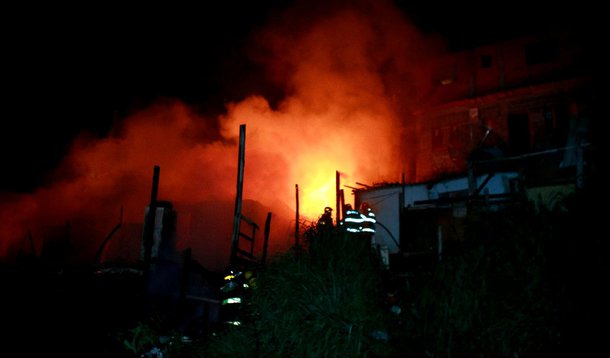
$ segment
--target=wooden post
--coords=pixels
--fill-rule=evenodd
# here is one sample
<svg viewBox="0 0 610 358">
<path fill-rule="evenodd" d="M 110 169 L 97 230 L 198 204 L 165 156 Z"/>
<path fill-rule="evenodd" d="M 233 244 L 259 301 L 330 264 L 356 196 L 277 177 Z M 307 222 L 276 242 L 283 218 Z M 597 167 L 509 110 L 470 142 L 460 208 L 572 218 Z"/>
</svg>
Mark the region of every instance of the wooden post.
<svg viewBox="0 0 610 358">
<path fill-rule="evenodd" d="M 234 216 L 230 262 L 230 263 L 234 263 L 237 253 L 239 241 L 240 226 L 241 218 L 242 198 L 243 182 L 245 162 L 245 150 L 246 128 L 246 124 L 240 124 L 240 135 L 238 159 L 238 166 L 237 185 Z"/>
<path fill-rule="evenodd" d="M 404 235 L 403 221 L 405 205 L 405 174 L 403 171 L 401 179 L 401 191 L 398 202 L 399 208 L 399 218 L 398 222 L 399 226 L 399 242 L 401 242 Z M 399 250 L 403 251 L 402 250 L 402 249 L 399 244 Z"/>
<path fill-rule="evenodd" d="M 336 225 L 338 226 L 341 220 L 342 214 L 342 209 L 340 205 L 340 175 L 339 171 L 336 171 Z"/>
<path fill-rule="evenodd" d="M 144 249 L 144 257 L 143 259 L 144 263 L 143 274 L 144 282 L 146 286 L 146 290 L 148 290 L 148 282 L 150 274 L 150 270 L 152 251 L 152 247 L 154 239 L 154 232 L 156 217 L 156 211 L 158 188 L 159 183 L 160 167 L 156 165 L 154 166 L 152 187 L 149 208 L 145 222 L 143 239 Z"/>
<path fill-rule="evenodd" d="M 263 250 L 261 262 L 263 266 L 264 265 L 266 261 L 267 252 L 268 244 L 270 229 L 270 224 L 272 216 L 272 212 L 268 212 L 264 230 L 264 237 Z"/>
<path fill-rule="evenodd" d="M 299 221 L 300 217 L 299 212 L 299 193 L 298 184 L 295 184 L 295 190 L 296 208 L 296 212 L 295 233 L 295 245 L 298 250 L 299 244 Z"/>
</svg>

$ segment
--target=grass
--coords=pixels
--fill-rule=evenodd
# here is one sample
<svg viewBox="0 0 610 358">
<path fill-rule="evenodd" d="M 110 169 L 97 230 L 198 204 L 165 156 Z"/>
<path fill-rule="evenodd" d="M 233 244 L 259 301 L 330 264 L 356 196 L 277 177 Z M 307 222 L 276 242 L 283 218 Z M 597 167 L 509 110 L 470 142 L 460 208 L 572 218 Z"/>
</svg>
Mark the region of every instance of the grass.
<svg viewBox="0 0 610 358">
<path fill-rule="evenodd" d="M 218 330 L 195 350 L 191 348 L 188 356 L 197 357 L 517 357 L 562 356 L 568 352 L 585 352 L 601 345 L 602 340 L 583 339 L 590 344 L 579 344 L 585 335 L 597 338 L 595 324 L 585 319 L 599 313 L 597 324 L 604 322 L 605 307 L 602 290 L 597 290 L 594 282 L 603 277 L 604 263 L 598 259 L 604 250 L 582 251 L 573 241 L 580 234 L 581 244 L 601 245 L 602 241 L 591 238 L 592 229 L 586 229 L 596 219 L 585 200 L 566 203 L 568 211 L 554 212 L 536 212 L 528 205 L 518 205 L 494 212 L 471 210 L 464 224 L 463 237 L 443 255 L 443 260 L 411 271 L 391 274 L 382 270 L 367 242 L 335 232 L 324 237 L 311 226 L 304 234 L 306 246 L 271 258 L 267 266 L 259 270 L 256 288 L 245 307 L 243 325 Z M 384 302 L 384 293 L 394 292 L 402 312 L 397 315 L 389 312 Z M 593 295 L 584 298 L 579 290 L 584 287 Z M 172 357 L 185 356 L 175 353 Z"/>
<path fill-rule="evenodd" d="M 371 256 L 368 242 L 336 233 L 330 239 L 313 243 L 303 250 L 289 252 L 274 258 L 259 274 L 257 288 L 254 292 L 248 311 L 248 319 L 244 325 L 222 333 L 211 340 L 207 354 L 213 357 L 288 357 L 359 357 L 384 355 L 388 350 L 385 342 L 373 338 L 373 332 L 385 330 L 385 320 L 380 301 L 381 284 L 377 263 Z M 315 240 L 320 239 L 314 235 L 308 238 Z M 315 229 L 310 227 L 308 235 Z"/>
</svg>

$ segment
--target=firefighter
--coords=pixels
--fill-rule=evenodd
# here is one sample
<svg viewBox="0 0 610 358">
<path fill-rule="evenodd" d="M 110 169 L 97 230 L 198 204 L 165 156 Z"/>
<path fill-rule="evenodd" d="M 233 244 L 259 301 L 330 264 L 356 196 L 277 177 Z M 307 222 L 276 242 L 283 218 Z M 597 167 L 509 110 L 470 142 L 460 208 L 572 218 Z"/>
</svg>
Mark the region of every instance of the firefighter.
<svg viewBox="0 0 610 358">
<path fill-rule="evenodd" d="M 376 217 L 374 213 L 368 203 L 364 202 L 361 206 L 361 216 L 363 220 L 363 227 L 362 231 L 371 235 L 375 234 L 375 229 Z"/>
<path fill-rule="evenodd" d="M 307 236 L 309 248 L 313 253 L 318 250 L 320 244 L 329 240 L 332 238 L 334 229 L 333 224 L 332 212 L 332 208 L 328 207 L 324 207 L 324 212 L 319 218 L 315 227 L 315 235 L 309 235 L 313 232 L 311 230 Z"/>
<path fill-rule="evenodd" d="M 323 232 L 330 231 L 333 227 L 332 210 L 333 209 L 329 207 L 325 207 L 324 212 L 320 217 L 317 223 L 317 225 L 318 231 Z"/>
<path fill-rule="evenodd" d="M 256 288 L 256 276 L 254 271 L 252 270 L 247 270 L 244 274 L 245 283 L 244 284 L 244 288 L 247 290 Z"/>
<path fill-rule="evenodd" d="M 221 297 L 220 318 L 221 322 L 230 325 L 241 325 L 240 313 L 244 294 L 244 273 L 231 265 L 225 269 L 224 284 L 221 288 Z"/>
<path fill-rule="evenodd" d="M 363 221 L 362 230 L 362 235 L 366 237 L 370 243 L 372 249 L 376 249 L 376 244 L 374 235 L 376 231 L 375 228 L 376 220 L 376 216 L 367 202 L 362 203 L 360 213 Z"/>
<path fill-rule="evenodd" d="M 345 204 L 345 216 L 342 222 L 343 229 L 348 233 L 354 234 L 358 234 L 362 232 L 364 220 L 359 211 L 352 208 L 351 204 Z"/>
<path fill-rule="evenodd" d="M 227 325 L 238 326 L 242 324 L 242 319 L 246 308 L 250 303 L 250 299 L 252 294 L 252 290 L 256 288 L 256 271 L 252 268 L 247 268 L 240 269 L 234 265 L 230 265 L 225 269 L 224 284 L 221 288 L 220 321 Z"/>
<path fill-rule="evenodd" d="M 345 204 L 345 214 L 344 218 L 341 222 L 341 227 L 343 232 L 343 236 L 349 243 L 353 252 L 363 257 L 370 256 L 372 243 L 372 235 L 370 231 L 370 218 L 369 218 L 358 210 L 353 209 L 350 204 Z"/>
</svg>

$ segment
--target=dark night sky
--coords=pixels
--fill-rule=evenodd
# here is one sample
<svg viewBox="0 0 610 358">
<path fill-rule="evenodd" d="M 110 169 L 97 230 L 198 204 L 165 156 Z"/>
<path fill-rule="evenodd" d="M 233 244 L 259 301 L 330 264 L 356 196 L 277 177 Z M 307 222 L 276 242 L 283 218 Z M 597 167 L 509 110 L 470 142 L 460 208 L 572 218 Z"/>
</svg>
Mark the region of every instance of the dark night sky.
<svg viewBox="0 0 610 358">
<path fill-rule="evenodd" d="M 102 137 L 107 132 L 114 120 L 159 98 L 179 98 L 194 106 L 203 113 L 214 114 L 223 110 L 225 101 L 238 99 L 256 91 L 270 97 L 282 95 L 265 81 L 259 67 L 246 59 L 243 49 L 251 30 L 263 26 L 273 15 L 295 2 L 287 0 L 259 1 L 205 2 L 196 6 L 164 5 L 137 9 L 114 6 L 78 8 L 16 8 L 5 12 L 2 34 L 2 110 L 0 191 L 27 191 L 39 184 L 45 172 L 57 165 L 72 138 L 84 129 Z M 396 5 L 424 31 L 444 35 L 453 49 L 466 48 L 492 41 L 521 35 L 532 31 L 561 27 L 589 34 L 599 26 L 594 9 L 569 7 L 549 7 L 530 2 L 491 3 L 489 8 L 461 2 L 443 6 L 422 1 L 395 0 Z"/>
</svg>

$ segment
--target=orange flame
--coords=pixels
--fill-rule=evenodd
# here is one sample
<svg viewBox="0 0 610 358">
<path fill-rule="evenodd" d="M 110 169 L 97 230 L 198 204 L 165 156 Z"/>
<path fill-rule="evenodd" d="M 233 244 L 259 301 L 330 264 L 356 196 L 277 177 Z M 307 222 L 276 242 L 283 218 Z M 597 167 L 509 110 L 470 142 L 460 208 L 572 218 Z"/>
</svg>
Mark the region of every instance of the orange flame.
<svg viewBox="0 0 610 358">
<path fill-rule="evenodd" d="M 141 223 L 150 192 L 153 165 L 161 166 L 159 197 L 170 200 L 182 211 L 181 246 L 203 246 L 209 260 L 220 260 L 218 250 L 226 250 L 212 242 L 227 242 L 231 219 L 227 204 L 234 200 L 237 165 L 237 147 L 240 123 L 247 124 L 246 157 L 244 196 L 264 204 L 281 217 L 293 217 L 287 208 L 295 210 L 294 184 L 300 185 L 300 214 L 311 220 L 316 219 L 326 206 L 335 207 L 335 171 L 342 172 L 342 184 L 352 185 L 356 182 L 397 181 L 402 171 L 401 159 L 407 155 L 401 135 L 406 119 L 405 114 L 420 75 L 413 71 L 413 62 L 425 52 L 418 34 L 388 2 L 373 2 L 356 8 L 341 8 L 295 27 L 282 27 L 290 20 L 269 27 L 258 35 L 259 52 L 256 57 L 268 67 L 270 77 L 285 88 L 287 95 L 274 109 L 264 97 L 254 95 L 228 105 L 226 114 L 216 118 L 200 118 L 179 102 L 158 104 L 126 119 L 110 138 L 99 140 L 80 138 L 56 174 L 56 178 L 67 177 L 29 196 L 17 197 L 0 207 L 1 252 L 8 253 L 14 240 L 23 241 L 29 229 L 37 240 L 44 236 L 45 228 L 79 217 L 82 245 L 96 247 L 111 227 L 116 223 L 120 205 L 125 208 L 125 222 Z M 290 242 L 290 219 L 274 221 L 272 237 L 278 247 Z M 286 12 L 284 20 L 301 14 L 297 9 Z M 219 120 L 219 134 L 210 124 Z M 218 218 L 220 210 L 226 217 Z"/>
</svg>

